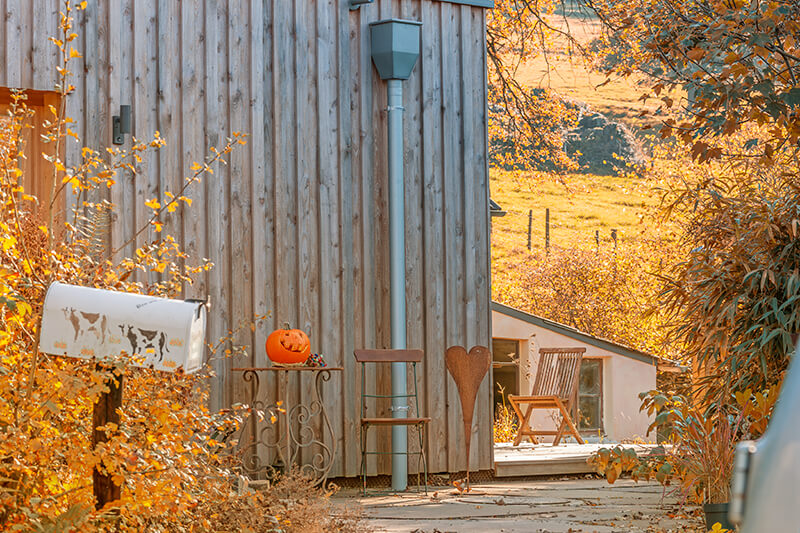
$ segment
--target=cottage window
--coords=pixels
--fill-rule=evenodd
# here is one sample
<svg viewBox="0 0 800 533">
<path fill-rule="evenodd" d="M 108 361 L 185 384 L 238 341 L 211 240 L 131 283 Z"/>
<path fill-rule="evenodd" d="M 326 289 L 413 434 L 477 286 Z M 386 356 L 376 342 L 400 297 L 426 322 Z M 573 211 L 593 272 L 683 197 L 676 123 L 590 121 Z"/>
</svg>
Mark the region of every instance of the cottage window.
<svg viewBox="0 0 800 533">
<path fill-rule="evenodd" d="M 509 394 L 519 394 L 519 366 L 520 344 L 518 340 L 504 339 L 493 339 L 492 342 L 494 385 L 494 399 L 495 405 L 502 404 L 504 394 L 507 398 Z"/>
<path fill-rule="evenodd" d="M 578 408 L 579 430 L 590 432 L 602 431 L 603 427 L 602 414 L 602 359 L 584 359 L 581 364 L 578 397 Z"/>
</svg>

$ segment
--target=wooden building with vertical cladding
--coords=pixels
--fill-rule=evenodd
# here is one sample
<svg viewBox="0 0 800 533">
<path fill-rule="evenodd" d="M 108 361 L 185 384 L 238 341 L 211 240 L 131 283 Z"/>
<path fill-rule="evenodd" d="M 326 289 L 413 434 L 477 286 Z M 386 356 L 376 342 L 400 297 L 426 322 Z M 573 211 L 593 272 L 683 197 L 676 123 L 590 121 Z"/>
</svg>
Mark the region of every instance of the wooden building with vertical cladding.
<svg viewBox="0 0 800 533">
<path fill-rule="evenodd" d="M 73 65 L 75 89 L 66 106 L 84 145 L 99 150 L 111 145 L 112 118 L 123 104 L 132 106 L 134 137 L 145 139 L 158 129 L 168 146 L 141 162 L 139 175 L 122 177 L 109 193 L 116 208 L 111 234 L 112 246 L 124 243 L 149 215 L 144 201 L 178 189 L 192 162 L 203 158 L 207 146 L 219 146 L 232 130 L 249 133 L 248 143 L 231 153 L 229 163 L 189 192 L 193 208 L 174 212 L 166 222 L 165 231 L 181 239 L 191 257 L 211 259 L 216 266 L 186 296 L 210 298 L 209 338 L 217 338 L 255 314 L 271 314 L 258 328 L 237 333 L 235 344 L 248 347 L 248 357 L 218 362 L 211 405 L 216 408 L 247 400 L 247 389 L 231 367 L 268 365 L 263 346 L 268 332 L 286 322 L 309 332 L 314 350 L 324 353 L 329 363 L 344 368 L 323 389 L 338 445 L 331 476 L 354 476 L 359 472 L 357 392 L 361 381 L 352 355 L 354 348 L 390 347 L 389 311 L 386 86 L 374 70 L 370 55 L 369 22 L 392 17 L 422 21 L 421 53 L 410 79 L 404 82 L 407 347 L 425 349 L 420 376 L 421 412 L 433 418 L 427 441 L 430 472 L 454 472 L 464 468 L 462 423 L 457 391 L 445 369 L 444 354 L 447 345 L 490 345 L 489 214 L 487 148 L 485 13 L 494 0 L 379 0 L 350 11 L 348 0 L 95 0 L 75 16 L 79 58 Z M 54 87 L 57 56 L 47 37 L 56 34 L 60 0 L 4 0 L 5 16 L 0 19 L 0 86 L 49 91 Z M 472 469 L 492 468 L 491 376 L 482 382 L 473 430 Z M 388 387 L 389 373 L 375 372 L 367 380 Z M 369 464 L 370 473 L 389 472 L 388 460 Z M 67 146 L 68 163 L 79 157 L 79 144 Z M 388 433 L 370 444 L 388 449 Z M 308 395 L 311 388 L 303 384 L 298 395 Z"/>
</svg>

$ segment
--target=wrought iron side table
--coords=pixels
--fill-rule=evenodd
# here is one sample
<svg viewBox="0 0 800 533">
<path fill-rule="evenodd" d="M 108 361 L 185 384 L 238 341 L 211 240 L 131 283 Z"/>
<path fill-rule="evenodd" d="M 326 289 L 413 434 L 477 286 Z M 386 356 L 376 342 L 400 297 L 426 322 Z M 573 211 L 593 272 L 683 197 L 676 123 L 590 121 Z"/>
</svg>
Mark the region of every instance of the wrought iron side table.
<svg viewBox="0 0 800 533">
<path fill-rule="evenodd" d="M 322 399 L 322 384 L 331 380 L 331 373 L 343 371 L 341 367 L 273 366 L 272 367 L 232 368 L 236 372 L 242 372 L 244 381 L 251 384 L 251 414 L 243 424 L 240 442 L 243 474 L 256 479 L 271 479 L 296 464 L 302 472 L 313 478 L 316 484 L 324 485 L 332 465 L 336 450 L 336 439 Z M 302 380 L 304 376 L 312 375 L 314 380 L 311 399 L 305 403 L 301 402 L 292 405 L 290 401 L 289 373 L 297 373 Z M 262 392 L 260 374 L 265 372 L 276 372 L 278 377 L 277 401 L 272 403 L 266 390 Z M 306 461 L 300 465 L 301 450 L 310 450 L 304 453 Z M 329 437 L 330 446 L 323 441 L 326 431 Z"/>
</svg>

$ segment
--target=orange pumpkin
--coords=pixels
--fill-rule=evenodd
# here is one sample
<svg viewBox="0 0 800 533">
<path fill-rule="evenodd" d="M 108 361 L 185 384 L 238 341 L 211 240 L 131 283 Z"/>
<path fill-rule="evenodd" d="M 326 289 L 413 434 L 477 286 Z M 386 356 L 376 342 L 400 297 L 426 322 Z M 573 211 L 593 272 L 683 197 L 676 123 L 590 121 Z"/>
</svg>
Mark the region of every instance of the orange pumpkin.
<svg viewBox="0 0 800 533">
<path fill-rule="evenodd" d="M 310 342 L 306 333 L 298 329 L 291 329 L 287 323 L 284 328 L 273 331 L 268 337 L 266 343 L 266 352 L 271 361 L 278 364 L 300 364 L 305 363 L 310 354 Z"/>
</svg>

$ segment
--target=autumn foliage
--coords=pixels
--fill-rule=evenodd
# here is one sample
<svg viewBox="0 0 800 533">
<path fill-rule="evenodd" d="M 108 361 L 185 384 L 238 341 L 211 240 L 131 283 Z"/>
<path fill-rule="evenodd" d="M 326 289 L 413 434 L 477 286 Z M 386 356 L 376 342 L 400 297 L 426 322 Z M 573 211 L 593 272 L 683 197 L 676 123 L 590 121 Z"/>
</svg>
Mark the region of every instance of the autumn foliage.
<svg viewBox="0 0 800 533">
<path fill-rule="evenodd" d="M 501 302 L 575 328 L 581 331 L 650 353 L 673 358 L 680 357 L 671 343 L 664 327 L 666 315 L 653 308 L 663 287 L 658 276 L 666 266 L 673 263 L 678 250 L 672 242 L 664 238 L 624 242 L 617 248 L 592 249 L 552 247 L 549 253 L 539 250 L 521 258 L 512 273 L 495 290 L 495 298 Z"/>
</svg>

